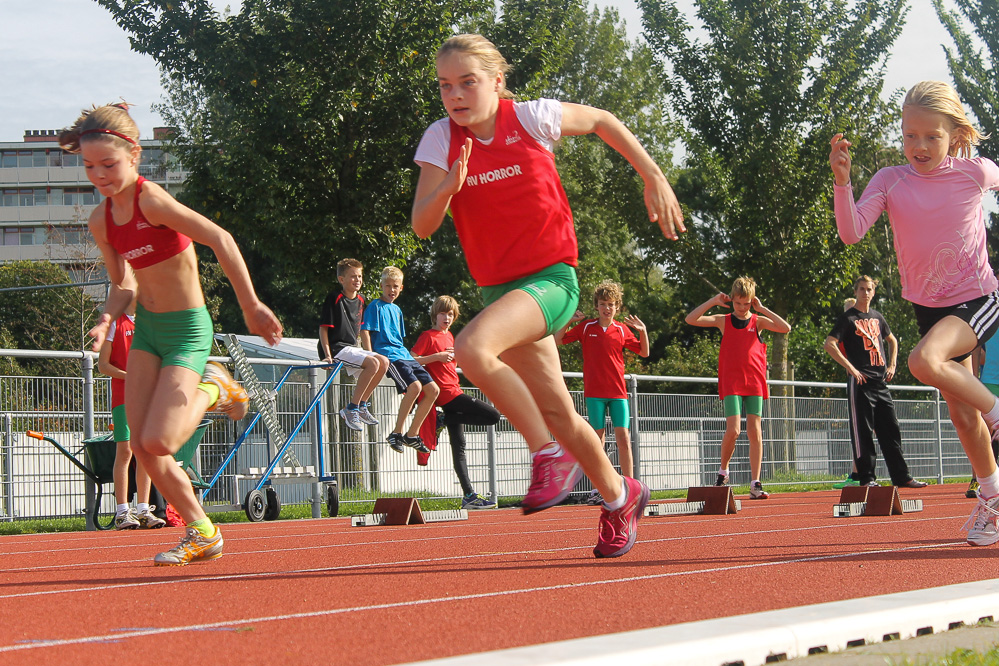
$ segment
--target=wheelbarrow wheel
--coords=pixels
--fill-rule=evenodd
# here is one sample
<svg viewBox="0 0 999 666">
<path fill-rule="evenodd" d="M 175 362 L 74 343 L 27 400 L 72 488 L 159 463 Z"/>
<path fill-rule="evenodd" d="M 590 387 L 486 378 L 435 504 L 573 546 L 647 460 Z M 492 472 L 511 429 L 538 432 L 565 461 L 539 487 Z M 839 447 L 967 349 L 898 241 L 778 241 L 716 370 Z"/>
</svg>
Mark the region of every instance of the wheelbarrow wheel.
<svg viewBox="0 0 999 666">
<path fill-rule="evenodd" d="M 113 511 L 108 515 L 106 524 L 101 522 L 101 505 L 103 493 L 103 485 L 97 482 L 97 490 L 94 508 L 94 513 L 92 517 L 92 523 L 96 530 L 108 530 L 114 527 L 115 515 Z"/>
<path fill-rule="evenodd" d="M 273 487 L 268 487 L 266 490 L 266 508 L 263 515 L 263 519 L 267 521 L 272 521 L 278 519 L 281 509 L 281 504 L 280 499 L 276 491 Z"/>
<path fill-rule="evenodd" d="M 267 504 L 263 493 L 259 490 L 251 490 L 246 497 L 243 506 L 244 511 L 248 518 L 252 522 L 260 522 L 264 517 Z"/>
<path fill-rule="evenodd" d="M 327 486 L 327 503 L 328 515 L 331 517 L 335 517 L 338 515 L 340 502 L 338 485 L 334 483 Z"/>
</svg>

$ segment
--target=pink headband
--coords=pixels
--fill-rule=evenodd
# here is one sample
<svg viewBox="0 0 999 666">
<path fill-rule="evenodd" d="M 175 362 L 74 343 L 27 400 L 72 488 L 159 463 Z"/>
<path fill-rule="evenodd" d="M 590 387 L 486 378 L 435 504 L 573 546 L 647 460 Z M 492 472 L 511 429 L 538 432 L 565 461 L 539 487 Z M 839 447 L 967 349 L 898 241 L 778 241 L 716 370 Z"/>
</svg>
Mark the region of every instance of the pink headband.
<svg viewBox="0 0 999 666">
<path fill-rule="evenodd" d="M 98 133 L 112 135 L 125 140 L 134 145 L 138 145 L 138 142 L 132 138 L 116 131 L 108 129 L 98 128 L 91 128 L 80 133 L 81 137 L 86 135 Z"/>
</svg>

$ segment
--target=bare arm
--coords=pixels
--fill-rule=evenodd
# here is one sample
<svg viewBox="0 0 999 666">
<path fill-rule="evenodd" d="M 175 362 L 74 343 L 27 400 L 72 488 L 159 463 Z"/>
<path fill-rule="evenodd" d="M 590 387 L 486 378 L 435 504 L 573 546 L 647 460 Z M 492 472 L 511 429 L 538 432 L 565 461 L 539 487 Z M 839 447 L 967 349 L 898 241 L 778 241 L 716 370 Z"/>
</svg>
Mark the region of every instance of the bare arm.
<svg viewBox="0 0 999 666">
<path fill-rule="evenodd" d="M 898 342 L 894 335 L 890 334 L 886 340 L 886 344 L 888 348 L 888 355 L 885 381 L 889 381 L 895 376 L 897 365 Z"/>
<path fill-rule="evenodd" d="M 319 326 L 319 339 L 324 355 L 321 360 L 329 362 L 333 360 L 329 343 L 328 328 L 327 326 Z"/>
<path fill-rule="evenodd" d="M 754 297 L 752 304 L 753 308 L 761 315 L 758 319 L 759 326 L 764 329 L 777 333 L 790 333 L 791 327 L 788 322 L 778 315 L 764 306 L 757 297 Z"/>
<path fill-rule="evenodd" d="M 191 238 L 195 242 L 210 247 L 215 254 L 219 264 L 234 289 L 249 332 L 262 337 L 271 345 L 275 345 L 281 340 L 283 328 L 275 315 L 257 297 L 248 271 L 242 256 L 231 234 L 198 213 L 179 203 L 159 186 L 143 187 L 140 199 L 142 210 L 150 223 L 168 227 Z"/>
<path fill-rule="evenodd" d="M 855 379 L 858 384 L 862 384 L 867 380 L 850 362 L 841 351 L 838 344 L 839 341 L 834 336 L 828 336 L 825 341 L 824 346 L 825 351 Z"/>
<path fill-rule="evenodd" d="M 727 303 L 731 300 L 729 296 L 720 293 L 695 308 L 685 317 L 685 322 L 691 325 L 702 327 L 715 327 L 723 331 L 723 324 L 725 315 L 716 315 L 706 316 L 705 313 L 712 307 L 716 306 L 728 307 Z"/>
<path fill-rule="evenodd" d="M 556 345 L 560 345 L 566 333 L 572 325 L 585 319 L 585 315 L 581 310 L 577 310 L 566 325 L 557 331 L 554 332 L 553 337 Z"/>
<path fill-rule="evenodd" d="M 644 198 L 650 221 L 658 223 L 664 236 L 673 240 L 678 239 L 677 232 L 685 232 L 682 210 L 669 183 L 659 167 L 648 154 L 631 131 L 610 112 L 583 105 L 563 103 L 561 129 L 563 135 L 578 135 L 594 133 L 612 148 L 626 158 L 643 179 L 645 186 Z"/>
<path fill-rule="evenodd" d="M 421 169 L 414 200 L 411 216 L 412 228 L 418 237 L 427 238 L 438 229 L 449 207 L 452 196 L 460 190 L 467 176 L 468 160 L 471 154 L 473 142 L 470 137 L 461 149 L 459 156 L 447 172 L 436 166 L 420 162 Z"/>
<path fill-rule="evenodd" d="M 123 314 L 134 296 L 137 286 L 134 274 L 121 256 L 107 241 L 105 230 L 105 202 L 94 209 L 88 221 L 88 227 L 102 255 L 111 285 L 110 291 L 102 312 L 93 328 L 87 334 L 93 339 L 92 348 L 93 352 L 100 352 L 103 346 L 111 323 Z"/>
<path fill-rule="evenodd" d="M 359 338 L 360 342 L 362 348 L 368 351 L 373 351 L 371 343 L 371 338 L 369 330 L 362 329 L 359 334 Z"/>
<path fill-rule="evenodd" d="M 650 355 L 650 345 L 648 336 L 647 327 L 641 319 L 634 315 L 629 315 L 624 318 L 625 324 L 633 328 L 638 332 L 637 336 L 641 344 L 641 348 L 638 353 L 641 357 L 646 358 Z"/>
<path fill-rule="evenodd" d="M 112 378 L 124 380 L 126 376 L 125 370 L 119 368 L 110 362 L 110 358 L 113 342 L 105 340 L 100 349 L 98 360 L 98 371 Z"/>
</svg>

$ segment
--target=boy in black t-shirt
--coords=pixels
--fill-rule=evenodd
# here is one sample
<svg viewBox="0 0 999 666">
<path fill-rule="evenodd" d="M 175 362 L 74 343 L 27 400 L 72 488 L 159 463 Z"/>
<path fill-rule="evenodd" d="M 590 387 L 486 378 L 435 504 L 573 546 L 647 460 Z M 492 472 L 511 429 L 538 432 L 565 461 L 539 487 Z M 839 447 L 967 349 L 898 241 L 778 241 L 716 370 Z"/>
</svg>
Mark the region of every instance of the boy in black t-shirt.
<svg viewBox="0 0 999 666">
<path fill-rule="evenodd" d="M 330 293 L 323 304 L 320 321 L 318 351 L 320 360 L 326 362 L 342 362 L 349 364 L 347 371 L 358 380 L 350 401 L 339 413 L 350 429 L 362 430 L 364 424 L 377 426 L 378 420 L 370 413 L 368 400 L 389 367 L 388 358 L 363 349 L 358 344 L 358 336 L 363 319 L 364 301 L 359 293 L 363 280 L 363 266 L 359 260 L 346 258 L 337 263 L 337 279 L 342 289 Z"/>
<path fill-rule="evenodd" d="M 894 486 L 920 489 L 928 484 L 912 479 L 901 451 L 901 435 L 891 396 L 886 383 L 895 375 L 898 344 L 882 315 L 871 307 L 877 283 L 865 274 L 855 282 L 856 303 L 840 315 L 825 342 L 824 348 L 836 362 L 848 371 L 848 399 L 850 432 L 859 485 L 877 485 L 875 472 L 876 456 L 874 437 L 875 432 Z"/>
</svg>

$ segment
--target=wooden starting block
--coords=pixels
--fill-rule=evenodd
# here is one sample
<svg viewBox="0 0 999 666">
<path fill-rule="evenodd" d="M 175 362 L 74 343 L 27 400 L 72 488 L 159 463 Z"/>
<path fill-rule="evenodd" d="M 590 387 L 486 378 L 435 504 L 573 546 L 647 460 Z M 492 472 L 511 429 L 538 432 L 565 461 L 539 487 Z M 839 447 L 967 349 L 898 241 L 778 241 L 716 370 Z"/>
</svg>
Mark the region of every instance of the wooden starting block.
<svg viewBox="0 0 999 666">
<path fill-rule="evenodd" d="M 688 487 L 686 502 L 660 502 L 647 505 L 644 515 L 649 516 L 688 515 L 721 515 L 734 514 L 741 510 L 741 502 L 734 499 L 731 486 L 707 486 L 705 487 Z"/>
<path fill-rule="evenodd" d="M 377 498 L 371 514 L 353 515 L 351 521 L 351 526 L 405 525 L 411 525 L 450 521 L 467 520 L 469 515 L 466 509 L 434 511 L 422 511 L 417 498 Z"/>
<path fill-rule="evenodd" d="M 919 512 L 923 510 L 922 500 L 901 500 L 896 486 L 855 486 L 842 488 L 840 502 L 834 505 L 833 512 L 833 517 L 883 516 L 900 515 L 906 513 Z"/>
</svg>

